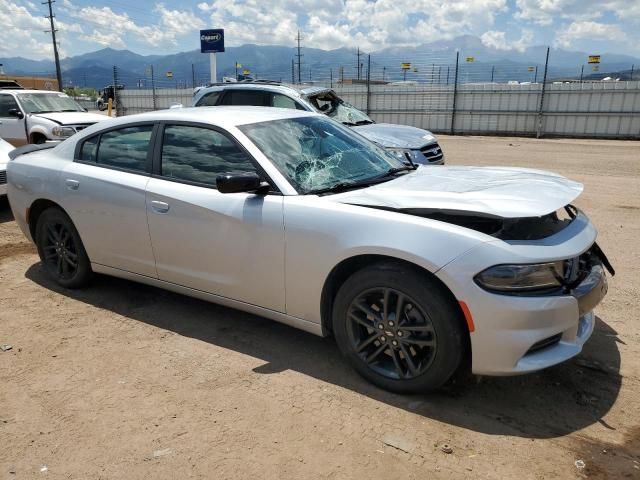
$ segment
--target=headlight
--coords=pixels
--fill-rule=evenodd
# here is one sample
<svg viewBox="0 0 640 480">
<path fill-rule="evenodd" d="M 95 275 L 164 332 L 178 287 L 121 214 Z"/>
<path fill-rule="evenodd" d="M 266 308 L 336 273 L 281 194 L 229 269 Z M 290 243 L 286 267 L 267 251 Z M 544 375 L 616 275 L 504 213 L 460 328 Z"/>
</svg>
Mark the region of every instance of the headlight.
<svg viewBox="0 0 640 480">
<path fill-rule="evenodd" d="M 75 130 L 71 127 L 69 127 L 57 126 L 52 129 L 52 133 L 54 136 L 67 138 L 75 134 Z"/>
<path fill-rule="evenodd" d="M 513 293 L 558 288 L 563 285 L 565 261 L 559 261 L 549 263 L 522 265 L 498 265 L 487 269 L 475 276 L 476 283 L 485 289 L 495 291 L 507 293 Z"/>
<path fill-rule="evenodd" d="M 415 154 L 412 150 L 408 149 L 387 148 L 386 150 L 397 158 L 403 162 L 407 162 L 409 157 L 410 161 L 415 161 Z"/>
</svg>

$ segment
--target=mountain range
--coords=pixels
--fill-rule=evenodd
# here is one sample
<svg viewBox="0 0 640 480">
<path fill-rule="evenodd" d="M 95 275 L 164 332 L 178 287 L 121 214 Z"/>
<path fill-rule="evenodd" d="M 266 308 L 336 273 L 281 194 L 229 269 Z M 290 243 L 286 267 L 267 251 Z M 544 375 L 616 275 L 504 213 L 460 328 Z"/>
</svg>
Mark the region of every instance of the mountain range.
<svg viewBox="0 0 640 480">
<path fill-rule="evenodd" d="M 534 46 L 521 51 L 514 49 L 499 49 L 488 47 L 478 37 L 466 35 L 449 40 L 440 40 L 411 47 L 393 47 L 371 52 L 371 78 L 376 79 L 448 83 L 453 81 L 457 51 L 460 55 L 459 82 L 507 81 L 511 80 L 526 81 L 542 80 L 547 46 Z M 151 66 L 156 86 L 200 84 L 209 80 L 209 56 L 196 50 L 167 55 L 140 55 L 130 51 L 105 48 L 97 51 L 62 59 L 61 63 L 64 86 L 84 86 L 100 88 L 113 82 L 116 65 L 118 82 L 128 87 L 151 86 Z M 296 48 L 287 46 L 247 45 L 228 47 L 224 53 L 217 54 L 218 77 L 235 75 L 237 62 L 239 74 L 246 69 L 259 78 L 288 81 L 298 78 Z M 369 58 L 364 52 L 358 57 L 356 48 L 328 50 L 302 47 L 300 77 L 302 81 L 360 77 L 365 79 Z M 620 54 L 602 53 L 600 64 L 595 68 L 587 63 L 589 53 L 552 48 L 550 52 L 548 78 L 577 78 L 581 75 L 598 77 L 606 76 L 606 72 L 640 70 L 640 59 Z M 18 57 L 0 58 L 7 75 L 51 75 L 55 70 L 53 62 L 48 60 L 37 61 Z M 401 63 L 411 63 L 407 70 L 401 70 Z"/>
</svg>

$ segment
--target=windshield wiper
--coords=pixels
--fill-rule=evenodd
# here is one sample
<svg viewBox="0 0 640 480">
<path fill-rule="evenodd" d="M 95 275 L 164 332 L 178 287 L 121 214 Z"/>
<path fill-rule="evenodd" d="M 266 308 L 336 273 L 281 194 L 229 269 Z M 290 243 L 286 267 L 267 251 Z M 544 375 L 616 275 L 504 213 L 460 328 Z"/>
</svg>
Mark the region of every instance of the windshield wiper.
<svg viewBox="0 0 640 480">
<path fill-rule="evenodd" d="M 355 122 L 354 126 L 355 125 L 357 126 L 364 125 L 372 124 L 375 123 L 371 120 L 362 120 Z"/>
<path fill-rule="evenodd" d="M 74 109 L 67 109 L 63 110 L 59 110 L 58 112 L 80 112 L 80 110 Z"/>
<path fill-rule="evenodd" d="M 402 167 L 395 167 L 380 175 L 356 182 L 341 182 L 329 187 L 309 191 L 305 193 L 308 194 L 337 193 L 351 189 L 368 187 L 375 184 L 382 183 L 399 172 L 410 170 L 415 170 L 417 167 L 406 165 Z"/>
</svg>

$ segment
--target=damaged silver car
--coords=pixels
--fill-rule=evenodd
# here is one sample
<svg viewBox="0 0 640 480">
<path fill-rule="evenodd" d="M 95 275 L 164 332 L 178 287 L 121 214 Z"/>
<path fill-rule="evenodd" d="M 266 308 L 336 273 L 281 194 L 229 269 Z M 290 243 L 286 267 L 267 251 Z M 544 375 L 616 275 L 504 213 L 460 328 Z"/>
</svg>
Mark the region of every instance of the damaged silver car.
<svg viewBox="0 0 640 480">
<path fill-rule="evenodd" d="M 350 127 L 371 141 L 384 148 L 401 160 L 426 165 L 444 165 L 444 154 L 434 135 L 429 131 L 411 126 L 374 122 L 368 115 L 343 100 L 331 89 L 322 87 L 303 85 L 288 85 L 265 81 L 252 83 L 248 82 L 215 84 L 195 90 L 192 106 L 243 105 L 263 106 L 296 109 L 322 113 L 345 125 Z"/>
<path fill-rule="evenodd" d="M 607 292 L 606 270 L 614 271 L 597 243 L 595 225 L 572 203 L 582 191 L 583 185 L 552 173 L 521 168 L 427 167 L 409 164 L 324 115 L 304 111 L 250 107 L 220 107 L 165 110 L 109 120 L 88 128 L 57 146 L 35 146 L 14 150 L 7 168 L 9 199 L 17 224 L 36 245 L 45 271 L 64 288 L 85 287 L 95 272 L 125 278 L 247 311 L 319 335 L 333 335 L 343 355 L 360 374 L 380 387 L 399 392 L 419 392 L 439 387 L 459 369 L 468 366 L 477 374 L 510 375 L 540 370 L 578 355 L 596 325 L 593 311 Z"/>
</svg>

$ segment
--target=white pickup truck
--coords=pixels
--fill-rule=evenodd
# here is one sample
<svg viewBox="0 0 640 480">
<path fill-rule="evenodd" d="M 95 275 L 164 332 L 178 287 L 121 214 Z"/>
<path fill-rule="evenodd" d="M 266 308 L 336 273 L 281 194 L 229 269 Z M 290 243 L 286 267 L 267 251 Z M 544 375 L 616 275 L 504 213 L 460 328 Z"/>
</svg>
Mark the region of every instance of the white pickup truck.
<svg viewBox="0 0 640 480">
<path fill-rule="evenodd" d="M 0 136 L 16 147 L 29 143 L 43 143 L 47 141 L 60 141 L 97 122 L 108 119 L 105 115 L 90 113 L 70 97 L 63 93 L 37 90 L 13 89 L 0 89 Z"/>
</svg>

